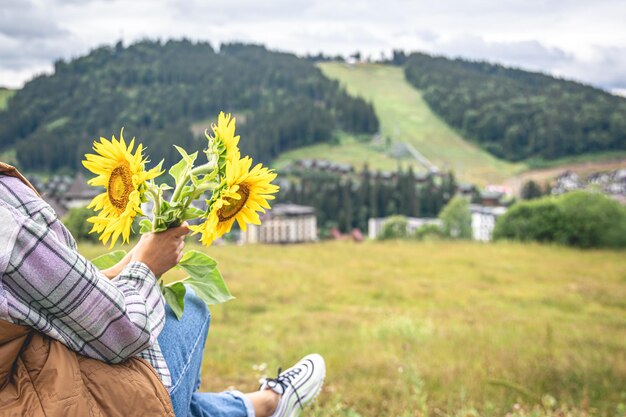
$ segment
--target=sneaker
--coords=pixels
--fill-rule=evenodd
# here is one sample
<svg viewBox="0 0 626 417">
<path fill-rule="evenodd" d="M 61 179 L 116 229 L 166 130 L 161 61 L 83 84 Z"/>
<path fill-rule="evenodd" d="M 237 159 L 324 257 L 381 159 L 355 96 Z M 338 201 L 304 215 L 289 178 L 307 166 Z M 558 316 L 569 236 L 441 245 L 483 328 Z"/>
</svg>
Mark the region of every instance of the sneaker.
<svg viewBox="0 0 626 417">
<path fill-rule="evenodd" d="M 320 393 L 325 377 L 325 363 L 323 358 L 318 354 L 311 354 L 306 356 L 292 367 L 283 372 L 279 369 L 277 378 L 266 378 L 258 390 L 271 389 L 281 396 L 275 412 L 271 417 L 295 417 L 299 416 L 304 407 L 315 399 Z"/>
</svg>

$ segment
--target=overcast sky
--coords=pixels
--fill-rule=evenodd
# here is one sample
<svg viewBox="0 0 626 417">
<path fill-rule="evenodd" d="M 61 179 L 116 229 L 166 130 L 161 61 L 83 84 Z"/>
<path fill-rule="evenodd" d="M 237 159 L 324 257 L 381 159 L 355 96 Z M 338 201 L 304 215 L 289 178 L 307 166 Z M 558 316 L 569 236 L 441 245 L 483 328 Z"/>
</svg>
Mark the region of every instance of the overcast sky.
<svg viewBox="0 0 626 417">
<path fill-rule="evenodd" d="M 350 0 L 178 0 L 0 0 L 0 86 L 20 87 L 37 73 L 50 72 L 54 60 L 79 56 L 102 44 L 113 44 L 121 38 L 126 45 L 142 38 L 163 39 L 184 37 L 211 42 L 216 48 L 221 42 L 235 40 L 262 43 L 271 48 L 300 53 L 348 54 L 358 50 L 375 58 L 396 48 L 463 57 L 484 59 L 579 80 L 617 92 L 626 93 L 626 1 L 620 0 L 388 0 L 382 1 Z"/>
</svg>

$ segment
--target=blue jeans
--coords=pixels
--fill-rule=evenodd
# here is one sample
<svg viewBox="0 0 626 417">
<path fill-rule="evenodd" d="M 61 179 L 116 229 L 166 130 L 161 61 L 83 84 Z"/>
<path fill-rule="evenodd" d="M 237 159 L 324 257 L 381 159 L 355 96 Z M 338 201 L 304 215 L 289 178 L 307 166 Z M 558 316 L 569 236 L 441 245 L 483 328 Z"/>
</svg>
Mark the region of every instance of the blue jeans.
<svg viewBox="0 0 626 417">
<path fill-rule="evenodd" d="M 240 391 L 231 391 L 220 393 L 209 393 L 197 392 L 200 385 L 200 373 L 204 347 L 207 338 L 210 321 L 210 313 L 205 305 L 188 286 L 183 317 L 178 321 L 168 305 L 166 309 L 166 323 L 158 339 L 161 348 L 172 377 L 172 386 L 170 393 L 173 407 L 176 417 L 255 417 L 254 410 L 250 401 Z"/>
</svg>

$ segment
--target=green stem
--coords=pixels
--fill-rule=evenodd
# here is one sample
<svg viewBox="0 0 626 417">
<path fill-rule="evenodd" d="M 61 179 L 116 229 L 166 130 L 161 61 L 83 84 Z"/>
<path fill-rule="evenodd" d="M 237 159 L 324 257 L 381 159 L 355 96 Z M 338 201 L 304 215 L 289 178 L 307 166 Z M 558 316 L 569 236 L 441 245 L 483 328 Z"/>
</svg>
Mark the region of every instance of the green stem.
<svg viewBox="0 0 626 417">
<path fill-rule="evenodd" d="M 211 161 L 207 163 L 199 166 L 189 171 L 183 180 L 178 184 L 177 184 L 171 199 L 170 202 L 173 203 L 179 198 L 183 188 L 191 178 L 191 175 L 198 175 L 207 174 L 214 170 L 216 166 L 216 161 Z"/>
<path fill-rule="evenodd" d="M 153 202 L 154 204 L 152 210 L 152 228 L 154 232 L 156 229 L 156 221 L 157 217 L 161 215 L 161 192 L 159 189 L 155 190 L 153 185 L 149 183 L 147 191 L 153 196 Z"/>
<path fill-rule="evenodd" d="M 215 161 L 211 161 L 203 165 L 201 165 L 191 170 L 191 174 L 196 175 L 208 174 L 213 170 L 215 169 L 216 165 Z"/>
</svg>

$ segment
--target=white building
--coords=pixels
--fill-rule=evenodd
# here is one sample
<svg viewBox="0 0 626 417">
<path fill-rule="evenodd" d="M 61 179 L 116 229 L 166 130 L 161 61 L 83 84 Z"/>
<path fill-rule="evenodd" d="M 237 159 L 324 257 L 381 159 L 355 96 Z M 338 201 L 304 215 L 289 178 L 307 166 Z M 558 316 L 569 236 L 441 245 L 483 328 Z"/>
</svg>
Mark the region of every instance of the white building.
<svg viewBox="0 0 626 417">
<path fill-rule="evenodd" d="M 410 234 L 414 233 L 415 231 L 425 225 L 431 224 L 441 226 L 441 220 L 434 218 L 419 218 L 407 217 L 407 233 Z M 384 227 L 385 222 L 390 218 L 370 218 L 368 221 L 368 237 L 373 240 L 377 239 L 381 233 Z"/>
<path fill-rule="evenodd" d="M 251 243 L 298 243 L 315 241 L 318 239 L 315 209 L 311 207 L 292 204 L 276 204 L 268 213 L 262 216 L 260 226 L 252 225 L 248 225 L 246 232 L 242 231 L 240 237 L 240 242 L 244 244 Z"/>
<path fill-rule="evenodd" d="M 471 217 L 472 236 L 473 240 L 482 241 L 491 241 L 497 218 L 506 212 L 507 207 L 496 206 L 470 205 Z"/>
</svg>

